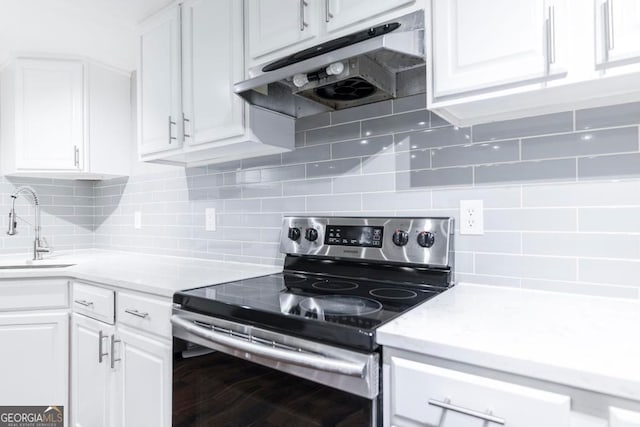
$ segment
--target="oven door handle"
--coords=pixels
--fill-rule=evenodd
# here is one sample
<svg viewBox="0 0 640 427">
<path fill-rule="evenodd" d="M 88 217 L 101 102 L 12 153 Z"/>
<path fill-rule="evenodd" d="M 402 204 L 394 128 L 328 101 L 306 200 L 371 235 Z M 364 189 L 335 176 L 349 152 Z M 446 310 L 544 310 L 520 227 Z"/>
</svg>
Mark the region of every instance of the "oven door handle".
<svg viewBox="0 0 640 427">
<path fill-rule="evenodd" d="M 278 348 L 252 341 L 248 341 L 241 338 L 235 338 L 232 336 L 203 327 L 197 325 L 191 321 L 174 314 L 171 318 L 172 324 L 206 340 L 238 350 L 278 362 L 282 362 L 313 369 L 350 376 L 363 378 L 368 364 L 329 358 L 322 355 Z"/>
</svg>

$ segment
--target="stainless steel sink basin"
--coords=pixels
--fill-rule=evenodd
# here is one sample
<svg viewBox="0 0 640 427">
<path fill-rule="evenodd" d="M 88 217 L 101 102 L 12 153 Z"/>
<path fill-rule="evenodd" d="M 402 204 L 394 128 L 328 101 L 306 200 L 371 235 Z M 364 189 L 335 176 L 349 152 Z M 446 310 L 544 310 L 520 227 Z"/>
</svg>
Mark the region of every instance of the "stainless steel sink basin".
<svg viewBox="0 0 640 427">
<path fill-rule="evenodd" d="M 42 264 L 24 264 L 4 265 L 0 264 L 0 270 L 9 269 L 35 269 L 56 268 L 61 268 L 70 267 L 76 264 L 48 264 L 44 263 Z"/>
</svg>

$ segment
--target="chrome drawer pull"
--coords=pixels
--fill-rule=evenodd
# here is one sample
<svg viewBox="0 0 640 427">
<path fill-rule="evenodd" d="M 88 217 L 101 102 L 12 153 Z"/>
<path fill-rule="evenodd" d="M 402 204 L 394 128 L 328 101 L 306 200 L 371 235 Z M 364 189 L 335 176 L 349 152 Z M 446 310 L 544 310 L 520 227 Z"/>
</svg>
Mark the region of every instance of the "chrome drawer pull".
<svg viewBox="0 0 640 427">
<path fill-rule="evenodd" d="M 94 305 L 94 303 L 90 301 L 82 300 L 74 300 L 74 302 L 82 306 L 86 307 L 90 307 Z"/>
<path fill-rule="evenodd" d="M 99 334 L 99 363 L 101 364 L 104 356 L 108 356 L 110 354 L 107 352 L 103 352 L 103 340 L 108 337 L 108 335 L 104 335 L 102 331 L 100 329 Z"/>
<path fill-rule="evenodd" d="M 433 399 L 428 400 L 428 404 L 433 406 L 438 407 L 444 410 L 448 410 L 483 420 L 487 422 L 490 422 L 501 425 L 505 425 L 506 422 L 504 418 L 494 416 L 489 413 L 485 413 L 465 408 L 451 404 L 449 400 L 441 401 Z"/>
<path fill-rule="evenodd" d="M 116 358 L 115 355 L 115 344 L 121 342 L 121 340 L 119 340 L 115 339 L 115 335 L 111 335 L 111 361 L 110 365 L 111 369 L 115 369 L 115 362 L 121 361 L 121 358 Z"/>
<path fill-rule="evenodd" d="M 136 310 L 132 309 L 124 309 L 125 313 L 127 313 L 137 317 L 143 318 L 147 318 L 149 315 L 149 313 L 144 312 L 140 312 Z"/>
</svg>

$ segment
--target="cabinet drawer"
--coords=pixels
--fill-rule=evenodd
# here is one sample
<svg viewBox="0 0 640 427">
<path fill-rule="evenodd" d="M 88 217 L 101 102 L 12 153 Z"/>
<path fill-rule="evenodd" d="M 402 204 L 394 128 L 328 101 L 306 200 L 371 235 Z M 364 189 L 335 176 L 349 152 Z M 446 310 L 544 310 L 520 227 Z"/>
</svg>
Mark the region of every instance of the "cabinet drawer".
<svg viewBox="0 0 640 427">
<path fill-rule="evenodd" d="M 399 358 L 391 358 L 391 417 L 392 425 L 438 425 L 442 427 L 468 427 L 499 426 L 501 421 L 510 427 L 538 427 L 543 426 L 570 427 L 570 397 L 429 365 Z M 482 418 L 493 419 L 493 422 L 486 423 Z"/>
<path fill-rule="evenodd" d="M 74 312 L 80 313 L 92 318 L 105 322 L 109 324 L 114 324 L 115 320 L 114 316 L 115 308 L 115 296 L 114 291 L 96 286 L 78 282 L 73 282 L 73 292 L 72 305 Z"/>
<path fill-rule="evenodd" d="M 640 427 L 640 412 L 630 411 L 615 407 L 610 407 L 609 418 L 609 427 Z"/>
<path fill-rule="evenodd" d="M 118 297 L 118 301 L 117 316 L 119 324 L 123 324 L 155 334 L 169 338 L 173 335 L 170 321 L 171 313 L 171 303 L 169 299 L 164 299 L 143 295 L 123 292 L 119 292 Z"/>
<path fill-rule="evenodd" d="M 64 279 L 46 280 L 39 280 L 6 280 L 0 281 L 0 311 L 17 311 L 64 308 L 68 307 L 68 281 Z"/>
</svg>

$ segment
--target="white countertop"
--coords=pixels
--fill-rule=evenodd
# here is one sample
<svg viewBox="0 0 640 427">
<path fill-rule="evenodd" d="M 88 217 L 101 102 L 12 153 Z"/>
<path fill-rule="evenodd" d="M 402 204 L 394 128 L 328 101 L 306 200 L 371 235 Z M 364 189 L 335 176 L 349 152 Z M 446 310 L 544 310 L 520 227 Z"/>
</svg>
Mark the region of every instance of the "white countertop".
<svg viewBox="0 0 640 427">
<path fill-rule="evenodd" d="M 230 262 L 215 261 L 202 259 L 95 250 L 87 250 L 50 256 L 43 261 L 36 261 L 32 264 L 53 265 L 58 264 L 73 264 L 72 266 L 61 268 L 25 268 L 7 269 L 2 267 L 19 264 L 31 264 L 24 256 L 0 256 L 0 279 L 50 277 L 68 277 L 169 297 L 176 291 L 271 274 L 282 271 L 282 267 Z"/>
<path fill-rule="evenodd" d="M 478 285 L 459 284 L 377 330 L 377 342 L 382 345 L 549 381 L 623 397 L 640 401 L 640 301 L 586 296 Z"/>
</svg>

